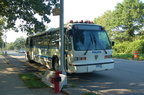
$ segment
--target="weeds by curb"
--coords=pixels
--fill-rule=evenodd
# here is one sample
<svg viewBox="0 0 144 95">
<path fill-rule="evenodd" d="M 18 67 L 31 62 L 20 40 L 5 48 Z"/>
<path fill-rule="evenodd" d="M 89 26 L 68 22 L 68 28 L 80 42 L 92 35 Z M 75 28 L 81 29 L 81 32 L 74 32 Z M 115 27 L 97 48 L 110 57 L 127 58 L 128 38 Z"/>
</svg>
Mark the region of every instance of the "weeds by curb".
<svg viewBox="0 0 144 95">
<path fill-rule="evenodd" d="M 22 79 L 22 80 L 28 88 L 33 89 L 40 88 L 44 88 L 49 87 L 47 85 L 42 82 L 41 78 L 39 78 L 32 73 L 21 73 L 17 75 Z"/>
</svg>

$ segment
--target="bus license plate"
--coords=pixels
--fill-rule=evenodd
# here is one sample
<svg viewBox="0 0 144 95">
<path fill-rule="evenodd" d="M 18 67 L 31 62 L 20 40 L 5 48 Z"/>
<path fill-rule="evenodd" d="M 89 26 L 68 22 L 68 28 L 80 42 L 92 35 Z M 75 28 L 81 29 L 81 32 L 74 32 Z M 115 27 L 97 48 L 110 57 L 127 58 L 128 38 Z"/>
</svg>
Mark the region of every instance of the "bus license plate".
<svg viewBox="0 0 144 95">
<path fill-rule="evenodd" d="M 102 68 L 102 65 L 96 65 L 96 67 L 98 67 Z"/>
</svg>

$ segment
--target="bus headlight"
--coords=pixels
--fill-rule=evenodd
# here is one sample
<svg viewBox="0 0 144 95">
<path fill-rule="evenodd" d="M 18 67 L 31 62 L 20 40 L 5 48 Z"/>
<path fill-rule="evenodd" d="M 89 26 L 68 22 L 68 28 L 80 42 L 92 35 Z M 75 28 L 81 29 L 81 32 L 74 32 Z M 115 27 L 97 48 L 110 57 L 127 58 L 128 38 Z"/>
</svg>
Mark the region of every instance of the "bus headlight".
<svg viewBox="0 0 144 95">
<path fill-rule="evenodd" d="M 74 61 L 82 60 L 86 60 L 86 57 L 74 57 Z"/>
</svg>

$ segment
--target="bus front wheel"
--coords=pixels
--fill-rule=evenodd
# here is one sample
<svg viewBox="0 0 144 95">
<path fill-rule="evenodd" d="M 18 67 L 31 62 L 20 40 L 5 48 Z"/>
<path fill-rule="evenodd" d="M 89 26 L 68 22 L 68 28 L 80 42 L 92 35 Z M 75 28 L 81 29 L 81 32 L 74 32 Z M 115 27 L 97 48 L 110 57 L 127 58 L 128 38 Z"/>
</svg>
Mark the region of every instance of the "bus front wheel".
<svg viewBox="0 0 144 95">
<path fill-rule="evenodd" d="M 59 71 L 60 70 L 59 67 L 60 67 L 59 64 L 59 60 L 57 56 L 54 56 L 52 60 L 52 66 L 55 71 Z"/>
<path fill-rule="evenodd" d="M 29 53 L 28 51 L 25 55 L 25 59 L 29 62 L 33 62 L 30 57 Z"/>
</svg>

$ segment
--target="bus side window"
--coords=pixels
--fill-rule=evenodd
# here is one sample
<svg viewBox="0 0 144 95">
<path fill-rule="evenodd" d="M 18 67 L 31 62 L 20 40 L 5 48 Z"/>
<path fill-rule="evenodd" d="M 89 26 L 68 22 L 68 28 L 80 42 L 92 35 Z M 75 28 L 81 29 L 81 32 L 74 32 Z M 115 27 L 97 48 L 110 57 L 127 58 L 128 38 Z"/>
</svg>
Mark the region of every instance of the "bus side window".
<svg viewBox="0 0 144 95">
<path fill-rule="evenodd" d="M 59 31 L 60 30 L 56 31 L 55 37 L 56 47 L 58 50 L 59 46 Z"/>
<path fill-rule="evenodd" d="M 70 37 L 66 37 L 66 42 L 65 40 L 66 44 L 65 42 L 66 46 L 66 50 L 72 50 L 71 42 Z"/>
<path fill-rule="evenodd" d="M 33 42 L 32 37 L 31 39 L 30 37 L 26 39 L 26 47 L 28 48 L 33 47 Z"/>
<path fill-rule="evenodd" d="M 47 40 L 48 46 L 46 47 L 50 48 L 51 38 L 51 37 L 50 33 L 47 33 Z"/>
<path fill-rule="evenodd" d="M 72 36 L 73 32 L 72 34 L 72 30 L 66 30 L 65 35 L 68 37 Z"/>
<path fill-rule="evenodd" d="M 72 50 L 71 41 L 70 39 L 72 35 L 72 30 L 64 30 L 66 31 L 65 34 L 66 32 L 65 37 L 65 44 L 66 50 Z"/>
<path fill-rule="evenodd" d="M 70 39 L 69 38 L 68 46 L 68 50 L 72 50 L 72 45 L 70 44 L 72 44 Z"/>
</svg>

